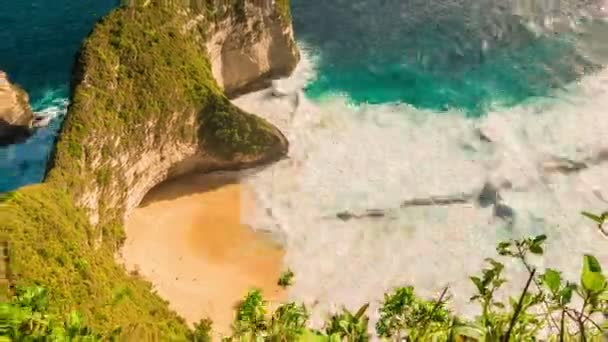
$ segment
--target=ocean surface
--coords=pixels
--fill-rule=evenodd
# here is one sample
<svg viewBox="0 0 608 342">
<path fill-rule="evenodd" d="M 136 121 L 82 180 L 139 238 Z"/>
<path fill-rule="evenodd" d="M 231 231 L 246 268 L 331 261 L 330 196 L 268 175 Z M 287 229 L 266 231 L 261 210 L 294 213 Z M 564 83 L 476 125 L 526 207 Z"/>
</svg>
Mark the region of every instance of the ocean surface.
<svg viewBox="0 0 608 342">
<path fill-rule="evenodd" d="M 453 296 L 450 306 L 458 312 L 471 317 L 479 312 L 469 301 L 475 290 L 468 277 L 479 273 L 486 257 L 496 257 L 495 246 L 501 240 L 547 234 L 546 254 L 532 261 L 541 270 L 549 266 L 560 270 L 571 282 L 579 279 L 583 253 L 595 254 L 603 265 L 608 265 L 608 238 L 579 213 L 584 210 L 599 212 L 608 210 L 608 42 L 607 5 L 599 1 L 397 0 L 351 0 L 317 1 L 293 0 L 294 26 L 304 58 L 293 75 L 274 84 L 284 96 L 272 96 L 268 90 L 236 98 L 237 105 L 266 117 L 281 128 L 290 141 L 289 159 L 250 174 L 244 181 L 256 192 L 259 211 L 243 219 L 254 228 L 271 233 L 286 245 L 285 263 L 297 276 L 289 296 L 311 307 L 315 324 L 321 324 L 328 311 L 344 306 L 354 310 L 369 301 L 372 322 L 383 293 L 397 286 L 414 285 L 421 296 L 436 298 L 446 285 Z M 506 264 L 509 281 L 499 296 L 519 294 L 528 274 L 516 263 L 500 258 Z"/>
<path fill-rule="evenodd" d="M 31 0 L 29 1 L 5 1 L 0 8 L 0 70 L 6 71 L 12 81 L 17 83 L 28 92 L 33 110 L 40 115 L 48 115 L 54 117 L 49 127 L 39 130 L 26 143 L 5 148 L 0 148 L 0 192 L 11 190 L 23 185 L 42 181 L 45 172 L 47 159 L 60 126 L 68 104 L 70 75 L 76 54 L 82 41 L 92 29 L 95 22 L 118 4 L 119 0 L 85 0 L 81 1 L 59 0 Z"/>
<path fill-rule="evenodd" d="M 322 1 L 292 0 L 295 31 L 303 58 L 293 76 L 276 82 L 286 96 L 274 97 L 265 90 L 234 99 L 237 105 L 263 116 L 281 128 L 290 141 L 290 158 L 266 168 L 245 173 L 243 181 L 254 192 L 259 210 L 243 215 L 244 222 L 281 240 L 286 246 L 285 266 L 296 272 L 296 282 L 289 295 L 308 304 L 319 323 L 327 311 L 343 305 L 353 309 L 367 301 L 375 308 L 386 290 L 402 285 L 414 285 L 422 296 L 434 296 L 449 284 L 455 310 L 471 316 L 477 311 L 467 302 L 474 289 L 467 277 L 479 271 L 486 257 L 495 256 L 495 245 L 500 240 L 545 233 L 549 238 L 545 256 L 533 261 L 540 267 L 560 268 L 566 277 L 576 282 L 583 252 L 596 255 L 604 265 L 608 265 L 608 239 L 579 213 L 583 210 L 600 212 L 608 209 L 608 27 L 605 1 L 559 0 L 552 1 L 502 0 L 344 0 Z M 0 30 L 0 67 L 29 91 L 35 111 L 57 116 L 50 128 L 42 130 L 25 144 L 0 150 L 0 192 L 43 179 L 45 162 L 66 107 L 69 75 L 75 52 L 97 18 L 113 7 L 116 1 L 37 1 L 32 5 L 13 2 L 0 11 L 0 23 L 11 27 Z M 519 293 L 526 276 L 518 266 L 507 262 L 509 282 L 504 293 Z"/>
</svg>

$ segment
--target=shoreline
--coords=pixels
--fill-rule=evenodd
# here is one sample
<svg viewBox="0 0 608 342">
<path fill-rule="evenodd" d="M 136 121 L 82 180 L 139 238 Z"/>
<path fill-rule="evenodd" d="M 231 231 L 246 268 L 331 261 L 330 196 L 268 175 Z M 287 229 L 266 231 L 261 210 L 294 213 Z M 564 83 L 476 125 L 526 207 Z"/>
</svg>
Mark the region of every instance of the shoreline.
<svg viewBox="0 0 608 342">
<path fill-rule="evenodd" d="M 284 249 L 265 235 L 256 232 L 242 223 L 242 216 L 252 212 L 255 204 L 252 194 L 246 186 L 241 184 L 235 175 L 213 174 L 193 174 L 163 183 L 151 190 L 125 223 L 126 240 L 120 254 L 120 260 L 128 271 L 135 272 L 152 283 L 153 287 L 190 326 L 204 318 L 212 318 L 214 332 L 221 334 L 228 333 L 232 322 L 234 305 L 252 288 L 260 288 L 269 302 L 280 302 L 286 299 L 287 293 L 276 284 L 283 267 Z"/>
</svg>

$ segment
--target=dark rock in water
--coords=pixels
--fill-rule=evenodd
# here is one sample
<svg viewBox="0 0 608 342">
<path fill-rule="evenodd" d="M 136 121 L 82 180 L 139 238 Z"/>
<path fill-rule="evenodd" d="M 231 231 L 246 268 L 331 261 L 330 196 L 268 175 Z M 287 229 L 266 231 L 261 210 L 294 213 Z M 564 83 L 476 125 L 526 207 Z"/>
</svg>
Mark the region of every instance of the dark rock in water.
<svg viewBox="0 0 608 342">
<path fill-rule="evenodd" d="M 473 196 L 470 194 L 460 193 L 462 194 L 458 194 L 443 196 L 432 196 L 425 198 L 416 198 L 402 202 L 401 207 L 402 208 L 417 206 L 444 206 L 448 205 L 461 204 L 469 202 Z"/>
<path fill-rule="evenodd" d="M 25 142 L 32 134 L 32 130 L 28 126 L 16 125 L 12 125 L 8 123 L 3 119 L 0 118 L 0 146 L 4 146 L 21 143 Z"/>
<path fill-rule="evenodd" d="M 378 209 L 369 209 L 364 212 L 365 213 L 359 214 L 355 214 L 348 211 L 341 212 L 337 214 L 336 215 L 337 218 L 343 221 L 347 221 L 351 219 L 372 218 L 381 218 L 386 216 L 386 212 L 384 210 Z"/>
<path fill-rule="evenodd" d="M 32 132 L 31 130 L 33 114 L 29 105 L 29 99 L 27 94 L 20 88 L 10 83 L 6 73 L 0 71 L 0 146 L 22 142 L 30 136 Z"/>
<path fill-rule="evenodd" d="M 32 126 L 37 128 L 44 127 L 48 126 L 51 120 L 51 117 L 49 116 L 34 116 L 34 119 L 32 123 Z"/>
<path fill-rule="evenodd" d="M 494 206 L 494 216 L 495 216 L 508 222 L 513 222 L 515 219 L 515 214 L 514 210 L 510 207 L 504 204 L 500 203 L 499 203 Z"/>
<path fill-rule="evenodd" d="M 477 199 L 478 204 L 483 208 L 486 208 L 497 203 L 500 198 L 499 192 L 497 187 L 490 183 L 486 182 L 479 195 Z"/>
<path fill-rule="evenodd" d="M 557 172 L 561 173 L 566 174 L 577 172 L 587 168 L 589 166 L 585 162 L 572 160 L 565 158 L 553 158 L 555 159 L 543 163 L 543 167 L 546 172 Z"/>
<path fill-rule="evenodd" d="M 493 142 L 481 129 L 477 129 L 477 134 L 479 138 L 482 142 L 488 143 L 492 143 Z"/>
<path fill-rule="evenodd" d="M 343 221 L 347 221 L 357 216 L 347 211 L 344 212 L 341 212 L 336 215 L 336 217 Z"/>
<path fill-rule="evenodd" d="M 387 214 L 382 210 L 378 209 L 370 209 L 366 211 L 366 215 L 365 216 L 378 218 L 379 217 L 383 217 Z"/>
</svg>

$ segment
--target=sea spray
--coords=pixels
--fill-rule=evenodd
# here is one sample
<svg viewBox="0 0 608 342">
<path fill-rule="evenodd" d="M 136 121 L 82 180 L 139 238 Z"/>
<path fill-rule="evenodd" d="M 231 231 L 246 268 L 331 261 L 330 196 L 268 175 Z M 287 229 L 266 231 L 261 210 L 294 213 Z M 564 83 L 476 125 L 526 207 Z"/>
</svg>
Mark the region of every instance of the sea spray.
<svg viewBox="0 0 608 342">
<path fill-rule="evenodd" d="M 315 322 L 320 323 L 329 309 L 342 305 L 352 309 L 370 301 L 374 310 L 386 290 L 399 285 L 414 285 L 423 296 L 434 296 L 447 284 L 454 297 L 452 304 L 458 312 L 469 316 L 477 313 L 468 300 L 474 289 L 467 276 L 479 271 L 485 257 L 495 256 L 495 244 L 501 240 L 544 233 L 549 236 L 545 257 L 534 260 L 540 266 L 563 270 L 566 279 L 577 280 L 582 253 L 595 254 L 603 264 L 608 263 L 608 241 L 579 213 L 583 210 L 600 212 L 608 207 L 602 198 L 608 198 L 608 163 L 603 157 L 608 149 L 608 122 L 604 113 L 608 103 L 608 72 L 603 71 L 552 93 L 550 98 L 535 99 L 516 107 L 497 109 L 478 119 L 467 119 L 460 110 L 439 114 L 402 104 L 365 105 L 353 106 L 345 97 L 335 96 L 316 103 L 301 96 L 297 109 L 288 97 L 272 97 L 270 89 L 235 99 L 236 105 L 264 116 L 283 130 L 291 143 L 289 158 L 248 176 L 245 181 L 256 193 L 261 210 L 243 219 L 254 228 L 272 231 L 283 239 L 287 250 L 285 262 L 296 274 L 296 282 L 290 293 L 292 298 L 312 306 Z M 488 182 L 499 188 L 500 204 L 512 211 L 514 220 L 508 221 L 496 214 L 496 206 L 482 207 L 476 200 L 450 205 L 400 207 L 403 202 L 416 198 L 462 194 L 479 194 Z M 314 65 L 305 53 L 303 61 L 288 82 L 299 92 L 314 73 Z M 525 280 L 525 271 L 508 261 L 508 275 L 513 281 L 508 283 L 504 293 L 517 294 Z M 391 213 L 383 217 L 342 220 L 336 214 L 346 211 L 356 212 L 368 209 L 383 209 Z M 568 168 L 568 161 L 581 162 L 585 166 L 575 171 Z"/>
</svg>

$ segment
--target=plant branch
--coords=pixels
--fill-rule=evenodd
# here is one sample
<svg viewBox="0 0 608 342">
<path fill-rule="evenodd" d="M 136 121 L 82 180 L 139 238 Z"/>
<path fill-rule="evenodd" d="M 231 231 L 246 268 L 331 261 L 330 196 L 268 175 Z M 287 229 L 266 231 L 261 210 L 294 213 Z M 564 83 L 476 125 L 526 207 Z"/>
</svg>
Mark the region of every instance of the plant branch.
<svg viewBox="0 0 608 342">
<path fill-rule="evenodd" d="M 527 293 L 530 285 L 533 279 L 537 269 L 533 269 L 528 279 L 521 295 L 518 303 L 511 320 L 506 334 L 504 335 L 503 342 L 507 342 L 510 340 L 510 336 L 513 328 L 516 322 L 517 318 L 520 313 L 521 309 L 522 309 L 524 300 Z"/>
<path fill-rule="evenodd" d="M 543 296 L 542 301 L 545 307 L 546 312 L 546 316 L 549 317 L 551 325 L 550 328 L 556 328 L 559 332 L 559 326 L 555 320 L 555 319 L 551 313 L 552 311 L 549 304 Z M 527 261 L 526 256 L 524 252 L 518 244 L 515 245 L 518 251 L 518 256 L 520 260 L 527 270 L 530 274 L 533 270 Z M 544 293 L 542 287 L 540 283 L 537 279 L 534 279 L 534 283 L 537 289 L 540 293 Z"/>
<path fill-rule="evenodd" d="M 585 324 L 584 323 L 583 319 L 585 307 L 587 306 L 589 296 L 587 295 L 584 299 L 579 315 L 577 317 L 577 321 L 579 325 L 579 330 L 581 334 L 581 341 L 586 342 Z"/>
<path fill-rule="evenodd" d="M 429 319 L 430 321 L 437 310 L 441 305 L 443 303 L 443 299 L 447 293 L 449 286 L 446 286 L 442 292 L 438 300 L 435 304 L 430 314 L 425 320 L 423 323 L 422 330 L 421 328 L 420 333 L 416 339 L 417 342 L 419 336 L 423 336 L 428 325 Z"/>
</svg>

